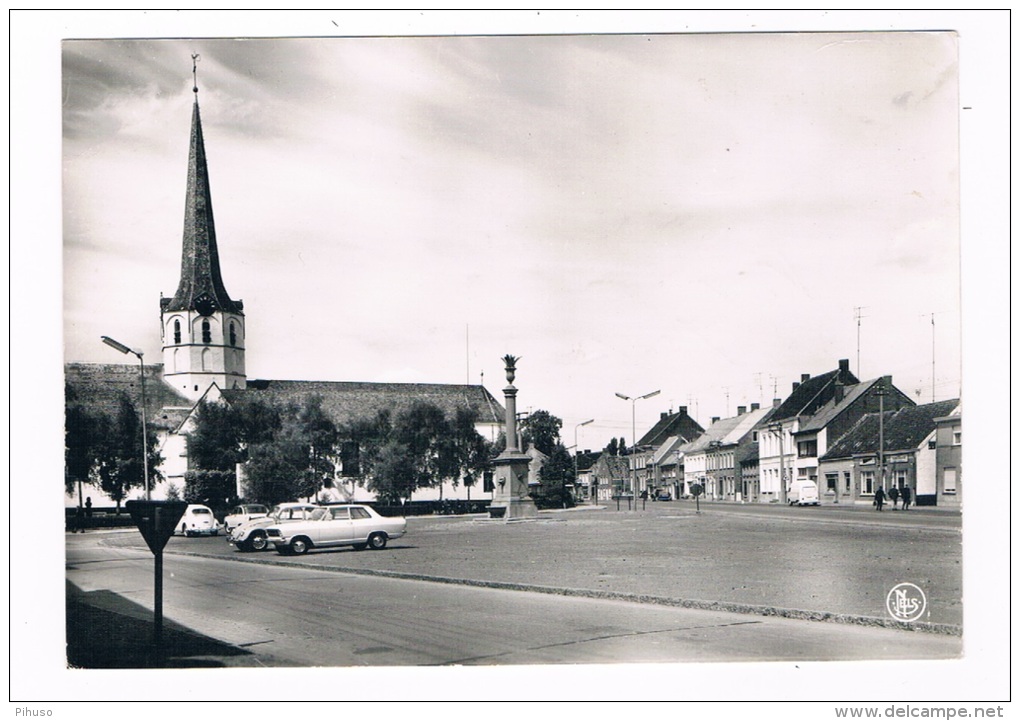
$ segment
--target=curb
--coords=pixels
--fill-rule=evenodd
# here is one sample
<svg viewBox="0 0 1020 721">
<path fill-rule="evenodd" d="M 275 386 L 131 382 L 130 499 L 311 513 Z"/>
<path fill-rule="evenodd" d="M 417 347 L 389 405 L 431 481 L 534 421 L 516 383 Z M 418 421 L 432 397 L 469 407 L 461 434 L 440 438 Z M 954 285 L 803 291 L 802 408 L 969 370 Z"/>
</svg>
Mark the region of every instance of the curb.
<svg viewBox="0 0 1020 721">
<path fill-rule="evenodd" d="M 408 580 L 502 590 L 520 591 L 603 600 L 614 600 L 661 606 L 724 612 L 818 622 L 833 623 L 962 637 L 962 626 L 921 622 L 908 623 L 877 617 L 726 602 L 675 598 L 643 594 L 554 587 L 519 583 L 465 579 L 406 572 L 317 565 L 309 563 L 297 563 L 269 558 L 215 556 L 185 551 L 165 551 L 169 554 L 293 568 L 297 567 L 335 573 Z"/>
</svg>

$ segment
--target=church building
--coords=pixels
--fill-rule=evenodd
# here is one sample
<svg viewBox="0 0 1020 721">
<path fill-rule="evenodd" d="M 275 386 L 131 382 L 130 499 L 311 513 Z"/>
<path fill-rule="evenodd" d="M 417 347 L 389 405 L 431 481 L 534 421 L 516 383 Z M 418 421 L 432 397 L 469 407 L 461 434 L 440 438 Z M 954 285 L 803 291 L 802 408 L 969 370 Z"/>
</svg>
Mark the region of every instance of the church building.
<svg viewBox="0 0 1020 721">
<path fill-rule="evenodd" d="M 451 418 L 459 407 L 476 411 L 476 429 L 487 440 L 494 441 L 502 429 L 505 409 L 482 385 L 350 382 L 248 379 L 246 372 L 246 320 L 244 303 L 231 297 L 222 280 L 198 98 L 196 86 L 192 113 L 180 279 L 174 295 L 159 298 L 162 347 L 162 364 L 138 365 L 69 363 L 65 367 L 65 383 L 76 398 L 95 410 L 112 414 L 123 392 L 139 407 L 144 374 L 145 414 L 149 428 L 157 431 L 163 480 L 152 492 L 153 499 L 164 498 L 171 484 L 182 491 L 188 464 L 187 438 L 200 402 L 234 400 L 241 394 L 255 394 L 270 401 L 305 403 L 315 395 L 337 426 L 362 418 L 373 418 L 383 409 L 397 415 L 419 399 L 430 402 Z M 355 487 L 353 479 L 343 478 L 341 468 L 333 485 L 359 501 L 370 499 L 369 492 Z M 88 489 L 96 505 L 107 504 L 100 490 Z M 460 497 L 465 489 L 443 488 L 444 498 Z M 66 496 L 65 505 L 77 505 L 77 496 Z M 143 488 L 132 490 L 131 497 L 145 497 Z M 422 490 L 414 498 L 423 500 L 432 497 Z"/>
</svg>

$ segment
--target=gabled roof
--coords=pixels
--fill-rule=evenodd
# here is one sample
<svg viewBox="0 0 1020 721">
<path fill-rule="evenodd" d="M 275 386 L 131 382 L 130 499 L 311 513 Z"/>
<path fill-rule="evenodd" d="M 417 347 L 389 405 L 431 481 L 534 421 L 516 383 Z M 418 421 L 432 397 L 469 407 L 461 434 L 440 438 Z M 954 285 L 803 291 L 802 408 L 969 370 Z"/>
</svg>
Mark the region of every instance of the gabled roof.
<svg viewBox="0 0 1020 721">
<path fill-rule="evenodd" d="M 876 378 L 871 380 L 846 387 L 842 400 L 831 399 L 822 406 L 806 421 L 801 425 L 798 433 L 816 432 L 824 428 L 859 399 L 880 384 L 884 379 Z M 897 394 L 906 400 L 907 404 L 914 405 L 912 401 L 888 381 L 886 390 L 888 406 L 893 406 L 891 395 Z"/>
<path fill-rule="evenodd" d="M 114 418 L 117 412 L 121 394 L 125 393 L 137 409 L 141 403 L 141 383 L 139 365 L 70 363 L 65 365 L 65 383 L 78 400 L 92 409 Z M 146 420 L 150 427 L 173 431 L 184 421 L 194 404 L 163 381 L 163 365 L 144 365 L 146 408 Z"/>
<path fill-rule="evenodd" d="M 766 408 L 759 408 L 735 417 L 738 421 L 727 435 L 720 440 L 725 445 L 730 445 L 737 444 L 755 428 L 767 420 L 774 409 L 771 406 Z"/>
<path fill-rule="evenodd" d="M 607 479 L 611 481 L 621 481 L 626 480 L 629 476 L 629 461 L 627 456 L 613 456 L 604 452 L 591 470 L 592 474 L 597 478 Z"/>
<path fill-rule="evenodd" d="M 637 443 L 638 447 L 653 446 L 658 447 L 671 436 L 679 436 L 689 442 L 701 435 L 704 431 L 701 426 L 682 409 L 676 413 L 670 414 L 662 414 L 659 420 Z"/>
<path fill-rule="evenodd" d="M 683 438 L 677 436 L 671 436 L 652 454 L 652 463 L 656 465 L 662 465 L 664 460 L 668 459 L 671 455 L 675 458 L 675 454 L 684 444 Z"/>
<path fill-rule="evenodd" d="M 701 436 L 690 444 L 690 447 L 685 449 L 685 454 L 689 455 L 702 452 L 707 451 L 711 444 L 718 442 L 720 443 L 740 425 L 743 418 L 748 414 L 741 415 L 719 420 L 709 426 Z"/>
<path fill-rule="evenodd" d="M 469 407 L 477 411 L 477 423 L 500 424 L 505 423 L 505 412 L 502 406 L 483 386 L 476 385 L 309 381 L 248 380 L 246 389 L 222 391 L 228 402 L 243 395 L 278 402 L 300 401 L 311 396 L 321 396 L 323 408 L 337 424 L 346 424 L 358 419 L 373 418 L 381 411 L 387 410 L 395 415 L 407 409 L 417 400 L 427 401 L 439 407 L 448 417 L 452 417 L 457 408 Z"/>
<path fill-rule="evenodd" d="M 949 414 L 959 405 L 959 399 L 907 407 L 882 414 L 882 430 L 884 453 L 916 449 L 929 437 L 936 427 L 935 419 Z M 877 452 L 879 444 L 879 413 L 871 413 L 863 416 L 822 456 L 821 460 L 830 460 Z"/>
<path fill-rule="evenodd" d="M 840 367 L 835 370 L 809 378 L 799 383 L 788 398 L 778 407 L 772 417 L 772 421 L 782 421 L 804 415 L 811 415 L 835 395 L 835 386 L 837 380 L 845 386 L 859 383 L 858 379 L 850 372 L 845 362 L 841 360 Z"/>
</svg>

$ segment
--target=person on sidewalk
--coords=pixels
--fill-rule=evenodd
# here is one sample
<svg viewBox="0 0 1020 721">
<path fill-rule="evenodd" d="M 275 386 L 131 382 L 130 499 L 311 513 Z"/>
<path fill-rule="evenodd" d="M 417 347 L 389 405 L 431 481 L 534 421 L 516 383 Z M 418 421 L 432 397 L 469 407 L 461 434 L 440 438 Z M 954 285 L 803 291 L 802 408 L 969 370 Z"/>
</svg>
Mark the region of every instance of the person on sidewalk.
<svg viewBox="0 0 1020 721">
<path fill-rule="evenodd" d="M 885 501 L 885 494 L 882 487 L 878 487 L 875 492 L 874 497 L 874 504 L 879 512 L 881 512 Z"/>
<path fill-rule="evenodd" d="M 902 490 L 902 501 L 903 503 L 902 510 L 906 511 L 911 503 L 912 497 L 912 492 L 909 486 L 905 485 Z"/>
<path fill-rule="evenodd" d="M 895 485 L 890 488 L 888 495 L 890 501 L 892 502 L 894 510 L 896 510 L 899 497 L 899 491 Z"/>
</svg>

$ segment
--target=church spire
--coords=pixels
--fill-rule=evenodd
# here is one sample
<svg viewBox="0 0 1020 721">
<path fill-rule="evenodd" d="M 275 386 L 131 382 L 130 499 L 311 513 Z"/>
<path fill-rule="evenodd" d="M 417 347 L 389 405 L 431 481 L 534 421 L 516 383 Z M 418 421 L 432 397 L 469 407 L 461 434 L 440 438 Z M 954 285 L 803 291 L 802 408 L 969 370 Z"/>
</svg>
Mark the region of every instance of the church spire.
<svg viewBox="0 0 1020 721">
<path fill-rule="evenodd" d="M 199 400 L 214 384 L 221 390 L 244 389 L 246 385 L 245 360 L 245 320 L 242 302 L 230 299 L 221 277 L 207 166 L 197 94 L 197 77 L 193 88 L 195 98 L 192 115 L 180 282 L 173 298 L 160 298 L 164 369 L 164 380 L 191 400 Z"/>
<path fill-rule="evenodd" d="M 164 303 L 164 311 L 198 310 L 206 314 L 215 310 L 243 314 L 243 302 L 232 300 L 226 290 L 221 276 L 210 189 L 198 99 L 196 65 L 198 55 L 193 55 L 193 68 L 195 101 L 193 107 L 188 168 L 181 270 L 179 285 L 173 297 Z"/>
</svg>

